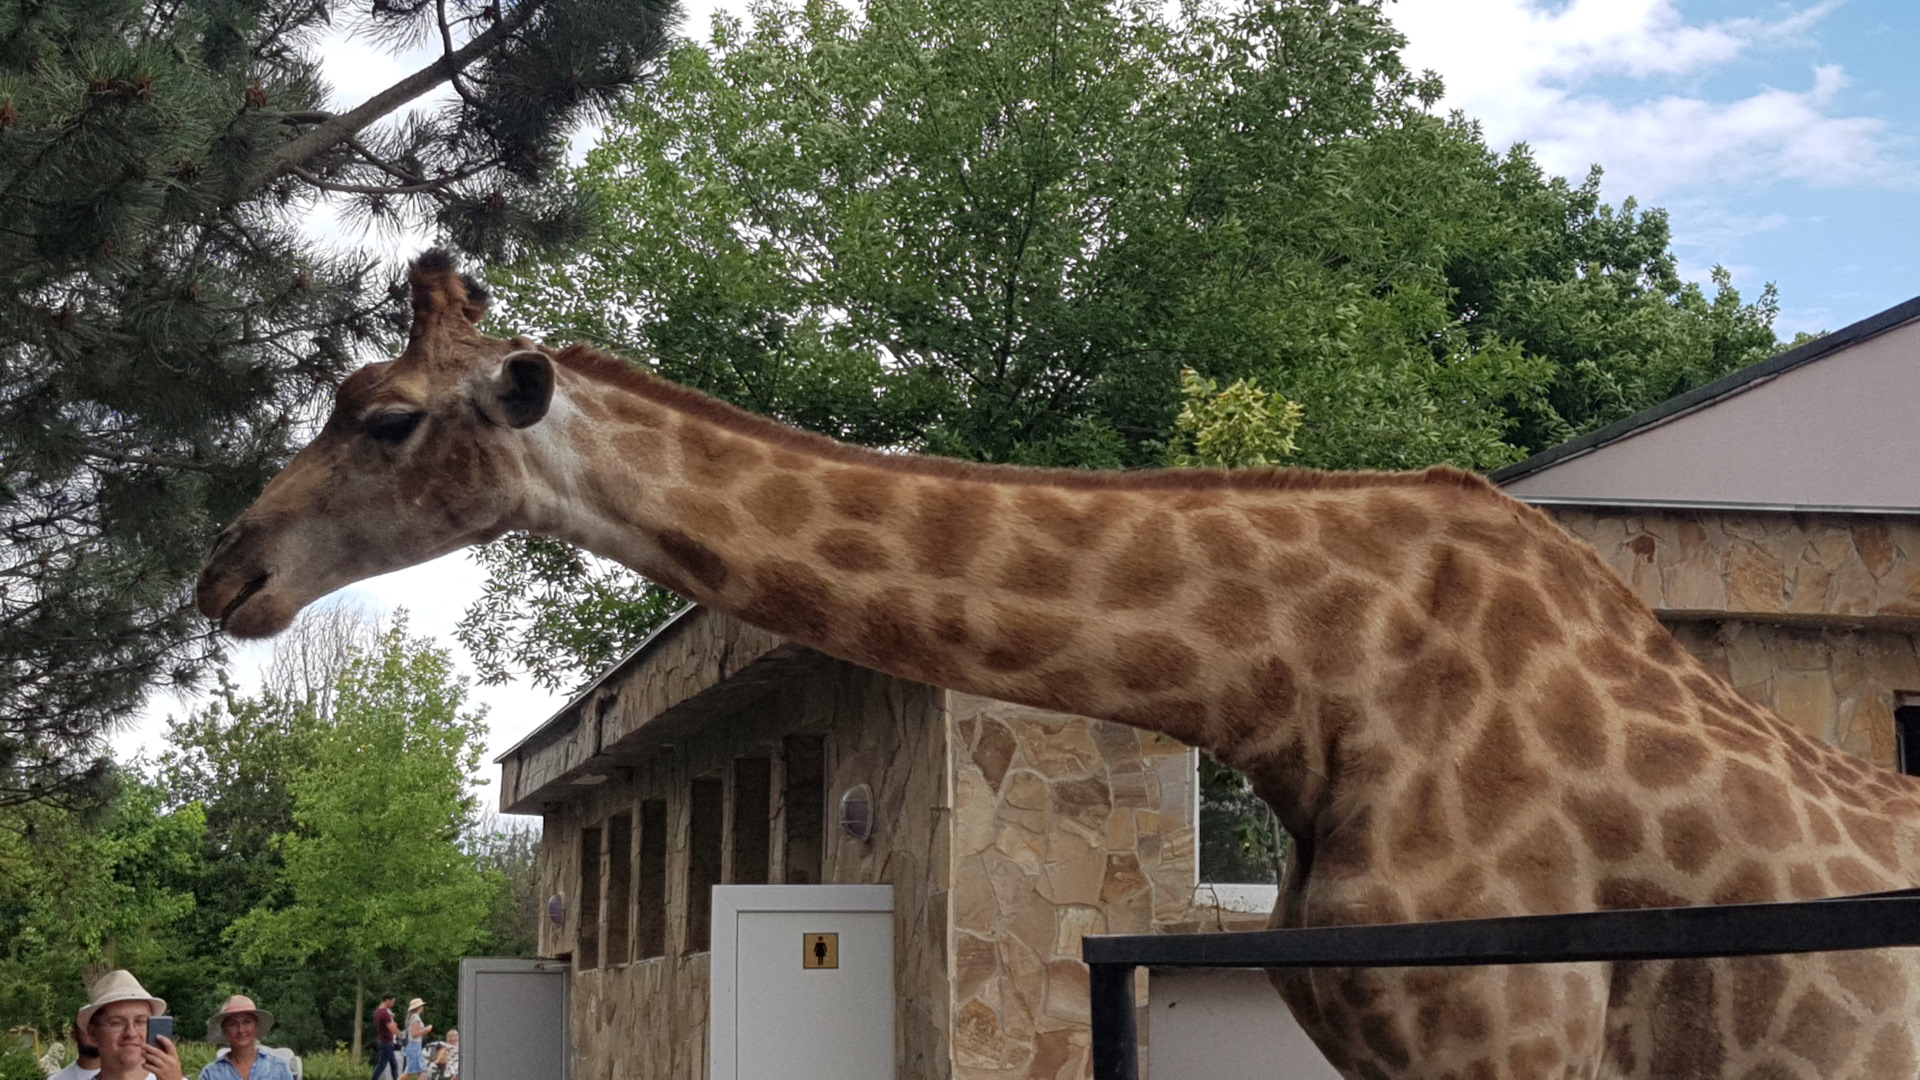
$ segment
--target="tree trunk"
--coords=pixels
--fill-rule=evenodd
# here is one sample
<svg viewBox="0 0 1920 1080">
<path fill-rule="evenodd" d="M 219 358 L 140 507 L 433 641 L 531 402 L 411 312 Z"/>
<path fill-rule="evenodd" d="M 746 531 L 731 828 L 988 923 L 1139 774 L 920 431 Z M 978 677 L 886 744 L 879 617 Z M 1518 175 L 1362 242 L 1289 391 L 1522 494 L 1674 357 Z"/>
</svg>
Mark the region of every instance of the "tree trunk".
<svg viewBox="0 0 1920 1080">
<path fill-rule="evenodd" d="M 362 1037 L 364 1017 L 364 975 L 358 975 L 356 979 L 353 1032 L 351 1056 L 355 1066 L 359 1067 L 363 1061 L 363 1046 Z"/>
</svg>

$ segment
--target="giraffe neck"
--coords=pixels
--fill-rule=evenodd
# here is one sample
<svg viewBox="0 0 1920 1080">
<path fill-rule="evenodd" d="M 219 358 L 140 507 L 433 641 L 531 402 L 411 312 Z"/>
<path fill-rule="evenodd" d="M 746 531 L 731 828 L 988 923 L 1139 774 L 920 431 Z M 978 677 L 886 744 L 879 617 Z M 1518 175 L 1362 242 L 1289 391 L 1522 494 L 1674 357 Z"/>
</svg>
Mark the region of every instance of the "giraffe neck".
<svg viewBox="0 0 1920 1080">
<path fill-rule="evenodd" d="M 902 677 L 1040 707 L 1116 720 L 1203 747 L 1239 766 L 1284 763 L 1291 790 L 1263 790 L 1286 816 L 1309 817 L 1353 764 L 1341 756 L 1386 720 L 1379 689 L 1389 686 L 1404 699 L 1395 723 L 1443 724 L 1496 683 L 1516 681 L 1537 645 L 1564 639 L 1563 621 L 1622 606 L 1603 575 L 1586 574 L 1562 532 L 1467 474 L 1217 473 L 1189 470 L 1117 475 L 1004 468 L 869 452 L 782 427 L 577 348 L 561 353 L 558 423 L 545 459 L 532 467 L 550 494 L 522 524 L 580 543 L 692 598 L 831 654 Z M 1491 564 L 1503 560 L 1537 577 L 1542 559 L 1563 578 L 1558 610 Z"/>
</svg>

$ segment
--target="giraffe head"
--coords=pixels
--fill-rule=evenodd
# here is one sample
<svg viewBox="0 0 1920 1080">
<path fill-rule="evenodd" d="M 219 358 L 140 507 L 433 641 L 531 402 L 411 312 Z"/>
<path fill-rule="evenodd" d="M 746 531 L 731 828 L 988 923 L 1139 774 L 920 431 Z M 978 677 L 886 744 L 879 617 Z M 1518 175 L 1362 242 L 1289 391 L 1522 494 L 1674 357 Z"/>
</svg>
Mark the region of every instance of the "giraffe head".
<svg viewBox="0 0 1920 1080">
<path fill-rule="evenodd" d="M 484 337 L 475 326 L 485 313 L 486 292 L 479 283 L 458 273 L 449 255 L 433 250 L 416 261 L 409 272 L 414 318 L 407 348 L 395 359 L 362 367 L 341 383 L 331 415 L 318 436 L 272 479 L 252 505 L 221 533 L 196 588 L 199 609 L 239 637 L 277 634 L 309 602 L 354 581 L 422 562 L 461 547 L 491 539 L 512 527 L 524 497 L 528 430 L 547 414 L 555 377 L 548 355 L 527 340 Z"/>
</svg>

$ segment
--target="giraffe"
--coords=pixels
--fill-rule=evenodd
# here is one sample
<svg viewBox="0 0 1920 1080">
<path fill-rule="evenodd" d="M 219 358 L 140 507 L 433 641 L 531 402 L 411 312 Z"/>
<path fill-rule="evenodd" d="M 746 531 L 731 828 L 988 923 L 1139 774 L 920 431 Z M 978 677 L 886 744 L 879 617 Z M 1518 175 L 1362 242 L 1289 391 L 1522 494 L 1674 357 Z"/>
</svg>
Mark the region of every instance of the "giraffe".
<svg viewBox="0 0 1920 1080">
<path fill-rule="evenodd" d="M 343 585 L 521 528 L 562 538 L 629 566 L 679 593 L 832 655 L 918 681 L 1163 732 L 1244 770 L 1297 841 L 1273 925 L 1334 925 L 1819 897 L 1920 885 L 1920 783 L 1858 762 L 1738 695 L 1693 659 L 1589 548 L 1478 477 L 1445 467 L 1405 474 L 1174 470 L 1120 474 L 995 467 L 852 448 L 727 406 L 586 345 L 558 348 L 480 334 L 485 291 L 433 251 L 410 268 L 415 321 L 404 353 L 349 376 L 322 431 L 220 536 L 196 593 L 201 610 L 240 637 L 275 634 L 307 603 Z M 1734 960 L 1276 973 L 1280 994 L 1339 1071 L 1354 1078 L 1718 1077 L 1737 1080 L 1913 1076 L 1920 1072 L 1920 959 L 1909 950 Z"/>
</svg>

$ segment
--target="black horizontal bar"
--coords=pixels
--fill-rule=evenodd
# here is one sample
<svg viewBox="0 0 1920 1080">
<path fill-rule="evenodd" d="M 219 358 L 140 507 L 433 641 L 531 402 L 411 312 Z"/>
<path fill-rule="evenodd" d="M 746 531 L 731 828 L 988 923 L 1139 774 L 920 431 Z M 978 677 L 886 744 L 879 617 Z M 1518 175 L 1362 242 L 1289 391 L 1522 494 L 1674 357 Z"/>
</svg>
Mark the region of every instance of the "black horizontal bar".
<svg viewBox="0 0 1920 1080">
<path fill-rule="evenodd" d="M 1083 939 L 1086 963 L 1163 967 L 1422 966 L 1704 958 L 1920 946 L 1920 896 L 1903 895 L 1760 904 L 1644 909 L 1467 920 L 1201 934 L 1099 935 Z"/>
</svg>

